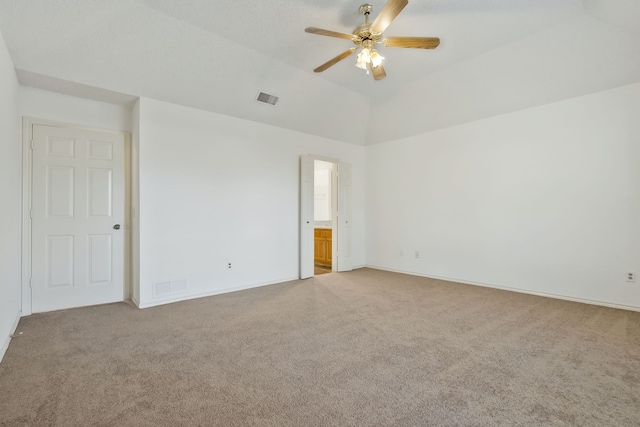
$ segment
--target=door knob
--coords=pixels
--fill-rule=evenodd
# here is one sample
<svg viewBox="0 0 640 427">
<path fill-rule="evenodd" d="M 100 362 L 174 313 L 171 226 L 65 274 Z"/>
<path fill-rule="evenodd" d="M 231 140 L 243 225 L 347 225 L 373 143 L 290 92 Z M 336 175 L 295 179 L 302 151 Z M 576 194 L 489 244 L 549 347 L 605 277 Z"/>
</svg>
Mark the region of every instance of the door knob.
<svg viewBox="0 0 640 427">
<path fill-rule="evenodd" d="M 113 229 L 118 230 L 120 229 L 120 224 L 115 224 L 113 227 Z"/>
</svg>

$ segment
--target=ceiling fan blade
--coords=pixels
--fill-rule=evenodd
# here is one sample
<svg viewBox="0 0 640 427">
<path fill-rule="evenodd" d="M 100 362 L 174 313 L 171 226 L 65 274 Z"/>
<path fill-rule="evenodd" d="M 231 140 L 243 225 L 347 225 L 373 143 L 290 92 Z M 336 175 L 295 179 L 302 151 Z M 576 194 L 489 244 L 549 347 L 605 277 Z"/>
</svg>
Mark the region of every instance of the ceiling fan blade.
<svg viewBox="0 0 640 427">
<path fill-rule="evenodd" d="M 382 33 L 396 17 L 404 8 L 408 4 L 408 0 L 388 0 L 388 1 L 383 8 L 372 24 L 370 28 L 372 32 L 378 33 Z"/>
<path fill-rule="evenodd" d="M 323 71 L 334 65 L 340 61 L 346 58 L 355 52 L 356 48 L 354 47 L 344 52 L 330 60 L 318 67 L 314 69 L 314 72 L 318 73 Z"/>
<path fill-rule="evenodd" d="M 353 34 L 349 34 L 326 30 L 314 27 L 305 27 L 305 32 L 309 33 L 314 34 L 332 37 L 345 39 L 349 40 L 353 40 L 354 36 Z"/>
<path fill-rule="evenodd" d="M 395 48 L 410 48 L 433 49 L 439 46 L 440 42 L 440 38 L 426 37 L 388 37 L 382 41 L 384 46 Z"/>
<path fill-rule="evenodd" d="M 371 63 L 369 63 L 369 69 L 371 72 L 373 76 L 374 80 L 380 80 L 386 77 L 386 73 L 382 64 L 378 65 L 377 67 L 373 67 Z"/>
</svg>

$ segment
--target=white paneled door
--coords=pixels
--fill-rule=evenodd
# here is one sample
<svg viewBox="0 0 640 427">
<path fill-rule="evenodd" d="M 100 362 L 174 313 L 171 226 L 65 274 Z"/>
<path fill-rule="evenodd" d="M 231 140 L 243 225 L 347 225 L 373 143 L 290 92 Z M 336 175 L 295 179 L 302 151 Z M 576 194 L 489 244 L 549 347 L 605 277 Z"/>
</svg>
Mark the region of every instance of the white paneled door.
<svg viewBox="0 0 640 427">
<path fill-rule="evenodd" d="M 314 276 L 314 179 L 314 158 L 307 155 L 301 157 L 300 202 L 300 278 L 303 279 Z"/>
<path fill-rule="evenodd" d="M 32 228 L 32 312 L 39 312 L 121 301 L 124 295 L 124 237 L 125 204 L 124 155 L 125 142 L 123 134 L 55 126 L 33 125 Z"/>
<path fill-rule="evenodd" d="M 341 162 L 338 165 L 338 199 L 337 232 L 338 236 L 337 247 L 337 272 L 352 271 L 351 246 L 351 214 L 352 204 L 351 206 L 352 180 L 351 165 L 347 163 Z"/>
</svg>

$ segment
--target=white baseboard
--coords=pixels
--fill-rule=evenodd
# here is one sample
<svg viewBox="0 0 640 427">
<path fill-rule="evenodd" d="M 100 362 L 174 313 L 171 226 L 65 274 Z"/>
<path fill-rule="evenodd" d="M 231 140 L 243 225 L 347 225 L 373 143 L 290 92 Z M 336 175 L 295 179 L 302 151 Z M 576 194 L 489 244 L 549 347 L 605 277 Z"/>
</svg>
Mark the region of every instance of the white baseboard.
<svg viewBox="0 0 640 427">
<path fill-rule="evenodd" d="M 297 280 L 298 276 L 289 278 L 278 279 L 278 281 L 264 282 L 237 287 L 193 294 L 189 294 L 171 298 L 152 301 L 150 302 L 142 303 L 135 301 L 133 302 L 141 309 L 147 308 L 183 301 L 217 295 L 245 290 L 254 288 L 282 283 Z"/>
<path fill-rule="evenodd" d="M 21 317 L 20 313 L 18 313 L 10 332 L 9 336 L 7 336 L 5 341 L 0 349 L 0 363 L 1 363 L 8 348 L 13 334 L 14 334 L 16 330 Z"/>
<path fill-rule="evenodd" d="M 245 290 L 259 287 L 272 285 L 291 281 L 300 279 L 297 277 L 291 277 L 277 280 L 277 281 L 264 282 L 237 287 L 207 292 L 188 295 L 183 294 L 175 297 L 155 300 L 150 302 L 142 303 L 135 298 L 131 298 L 132 303 L 137 307 L 141 309 L 148 308 L 183 301 L 200 298 Z M 353 266 L 353 270 L 367 267 L 366 265 Z"/>
<path fill-rule="evenodd" d="M 527 289 L 515 288 L 487 283 L 477 282 L 447 277 L 438 276 L 408 271 L 399 270 L 370 265 L 367 265 L 367 268 L 404 274 L 441 280 L 470 285 L 502 290 L 538 296 L 594 305 L 626 310 L 640 312 L 640 307 L 609 302 L 607 301 L 593 300 L 563 295 L 536 291 Z"/>
</svg>

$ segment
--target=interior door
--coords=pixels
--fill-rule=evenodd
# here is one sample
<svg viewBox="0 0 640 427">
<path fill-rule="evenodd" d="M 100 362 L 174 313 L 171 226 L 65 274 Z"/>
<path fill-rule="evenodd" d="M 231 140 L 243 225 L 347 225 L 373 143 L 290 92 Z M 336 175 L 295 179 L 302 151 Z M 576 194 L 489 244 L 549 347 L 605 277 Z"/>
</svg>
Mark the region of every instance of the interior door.
<svg viewBox="0 0 640 427">
<path fill-rule="evenodd" d="M 352 271 L 351 244 L 351 194 L 352 190 L 351 177 L 351 165 L 343 162 L 339 162 L 337 178 L 338 184 L 338 192 L 337 196 L 338 200 L 337 229 L 337 272 Z"/>
<path fill-rule="evenodd" d="M 32 232 L 32 312 L 39 312 L 120 301 L 124 298 L 124 223 L 125 217 L 124 134 L 34 124 L 33 129 Z"/>
<path fill-rule="evenodd" d="M 314 179 L 314 160 L 312 156 L 301 156 L 300 203 L 300 278 L 303 279 L 314 276 Z"/>
</svg>

